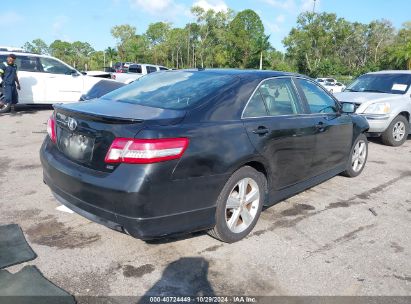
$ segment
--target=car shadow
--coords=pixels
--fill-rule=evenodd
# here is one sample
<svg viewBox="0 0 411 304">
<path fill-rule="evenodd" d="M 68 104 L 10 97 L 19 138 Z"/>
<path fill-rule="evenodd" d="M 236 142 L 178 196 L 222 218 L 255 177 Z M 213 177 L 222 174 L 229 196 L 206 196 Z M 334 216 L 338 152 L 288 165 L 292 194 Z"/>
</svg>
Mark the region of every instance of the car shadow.
<svg viewBox="0 0 411 304">
<path fill-rule="evenodd" d="M 146 240 L 144 241 L 148 244 L 156 245 L 172 243 L 178 241 L 185 240 L 201 236 L 207 234 L 207 231 L 199 231 L 197 232 L 193 232 L 189 233 L 179 234 L 169 236 L 160 238 L 158 239 Z"/>
<path fill-rule="evenodd" d="M 368 141 L 374 143 L 383 145 L 381 138 L 382 137 L 368 137 Z M 407 138 L 407 141 L 411 140 L 411 134 L 409 134 Z"/>
<path fill-rule="evenodd" d="M 165 269 L 162 274 L 162 276 L 141 298 L 138 303 L 140 304 L 152 302 L 152 297 L 192 297 L 203 296 L 212 297 L 216 295 L 208 279 L 209 267 L 209 262 L 205 259 L 201 257 L 184 257 L 170 263 Z M 182 302 L 186 302 L 183 299 Z"/>
<path fill-rule="evenodd" d="M 382 144 L 381 137 L 368 137 L 368 141 L 374 143 L 378 144 Z"/>
</svg>

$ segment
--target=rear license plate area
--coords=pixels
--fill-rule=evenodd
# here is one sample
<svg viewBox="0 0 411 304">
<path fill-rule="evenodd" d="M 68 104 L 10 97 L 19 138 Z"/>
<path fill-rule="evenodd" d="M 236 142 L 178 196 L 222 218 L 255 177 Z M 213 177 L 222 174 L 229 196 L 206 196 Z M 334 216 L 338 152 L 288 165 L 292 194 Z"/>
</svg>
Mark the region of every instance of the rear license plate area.
<svg viewBox="0 0 411 304">
<path fill-rule="evenodd" d="M 58 127 L 57 142 L 58 140 L 58 147 L 65 155 L 74 160 L 81 162 L 87 163 L 91 162 L 93 154 L 95 139 L 86 135 L 79 133 L 71 132 L 61 127 Z"/>
</svg>

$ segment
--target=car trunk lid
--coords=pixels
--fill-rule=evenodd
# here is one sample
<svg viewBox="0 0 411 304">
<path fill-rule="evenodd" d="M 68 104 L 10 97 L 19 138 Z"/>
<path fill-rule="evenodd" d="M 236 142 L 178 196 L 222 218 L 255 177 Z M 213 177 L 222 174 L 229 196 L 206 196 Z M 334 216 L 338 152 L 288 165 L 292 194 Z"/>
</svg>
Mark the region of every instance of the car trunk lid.
<svg viewBox="0 0 411 304">
<path fill-rule="evenodd" d="M 90 168 L 102 171 L 113 171 L 117 165 L 109 164 L 105 163 L 105 157 L 111 145 L 115 138 L 134 138 L 138 132 L 144 128 L 147 124 L 168 125 L 175 124 L 182 120 L 186 114 L 185 111 L 163 109 L 107 100 L 97 100 L 93 101 L 61 105 L 54 105 L 55 111 L 57 142 L 58 149 L 67 157 L 71 160 L 75 162 Z"/>
</svg>

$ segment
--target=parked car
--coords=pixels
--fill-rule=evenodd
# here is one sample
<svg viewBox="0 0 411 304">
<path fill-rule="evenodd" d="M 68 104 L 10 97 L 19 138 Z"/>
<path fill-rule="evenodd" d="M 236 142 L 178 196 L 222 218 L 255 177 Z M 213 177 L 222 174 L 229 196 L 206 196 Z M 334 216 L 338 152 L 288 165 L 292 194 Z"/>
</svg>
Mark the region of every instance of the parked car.
<svg viewBox="0 0 411 304">
<path fill-rule="evenodd" d="M 134 83 L 114 91 L 99 99 L 75 104 L 55 105 L 55 110 L 48 122 L 48 132 L 40 151 L 44 180 L 61 203 L 87 218 L 141 239 L 152 239 L 172 234 L 209 229 L 211 235 L 225 242 L 235 242 L 245 237 L 255 226 L 263 206 L 268 206 L 341 173 L 353 177 L 361 174 L 367 159 L 367 139 L 364 134 L 368 128 L 366 118 L 353 114 L 354 104 L 342 104 L 311 79 L 300 75 L 270 71 L 221 70 L 180 70 L 149 74 Z"/>
<path fill-rule="evenodd" d="M 345 91 L 346 86 L 339 82 L 334 82 L 336 83 L 325 83 L 323 86 L 331 93 L 338 93 L 343 91 L 344 89 Z"/>
<path fill-rule="evenodd" d="M 131 64 L 128 68 L 128 72 L 126 73 L 112 73 L 111 76 L 112 79 L 115 80 L 128 84 L 133 82 L 143 76 L 154 72 L 166 70 L 170 70 L 169 69 L 163 66 L 154 65 L 146 64 Z"/>
<path fill-rule="evenodd" d="M 91 77 L 106 78 L 111 79 L 111 73 L 109 72 L 94 70 L 90 71 L 86 71 L 81 73 L 84 75 L 91 76 Z"/>
<path fill-rule="evenodd" d="M 115 72 L 120 73 L 124 73 L 128 72 L 128 69 L 131 64 L 135 64 L 132 62 L 116 62 L 113 66 Z"/>
<path fill-rule="evenodd" d="M 80 97 L 80 101 L 84 101 L 92 99 L 99 98 L 108 93 L 124 86 L 126 84 L 114 81 L 109 81 L 101 80 L 92 87 L 88 92 L 84 94 Z"/>
<path fill-rule="evenodd" d="M 316 81 L 322 84 L 326 83 L 330 84 L 334 84 L 338 81 L 336 79 L 332 78 L 317 78 Z"/>
<path fill-rule="evenodd" d="M 370 124 L 369 136 L 381 136 L 382 142 L 387 145 L 394 146 L 400 146 L 406 141 L 409 134 L 410 128 L 411 98 L 411 71 L 381 71 L 362 75 L 347 87 L 345 91 L 335 95 L 341 101 L 354 103 L 356 108 L 356 112 L 366 118 Z"/>
<path fill-rule="evenodd" d="M 332 78 L 318 78 L 315 80 L 319 83 L 330 92 L 333 93 L 342 92 L 345 88 L 346 86 L 340 82 Z"/>
<path fill-rule="evenodd" d="M 71 102 L 79 101 L 80 97 L 91 89 L 91 87 L 101 80 L 101 78 L 92 77 L 82 74 L 74 68 L 59 60 L 50 56 L 19 52 L 15 53 L 16 57 L 16 62 L 18 69 L 18 75 L 21 86 L 21 91 L 19 91 L 19 104 L 47 104 Z M 7 56 L 12 52 L 6 51 L 0 51 L 0 62 L 6 62 Z M 0 108 L 0 113 L 8 112 L 10 109 L 10 105 L 6 104 Z M 105 81 L 112 81 L 110 78 Z"/>
</svg>

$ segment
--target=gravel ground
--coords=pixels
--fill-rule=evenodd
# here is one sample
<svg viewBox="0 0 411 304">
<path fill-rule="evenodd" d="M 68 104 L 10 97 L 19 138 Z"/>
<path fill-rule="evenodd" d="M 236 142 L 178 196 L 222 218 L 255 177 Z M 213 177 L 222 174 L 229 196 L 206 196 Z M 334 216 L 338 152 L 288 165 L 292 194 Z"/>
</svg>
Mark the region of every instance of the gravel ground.
<svg viewBox="0 0 411 304">
<path fill-rule="evenodd" d="M 363 295 L 411 296 L 411 136 L 403 146 L 396 148 L 384 146 L 377 140 L 370 141 L 368 162 L 361 176 L 351 179 L 339 176 L 284 201 L 264 211 L 255 229 L 247 239 L 234 244 L 223 244 L 203 233 L 199 233 L 185 237 L 148 243 L 111 230 L 77 215 L 56 210 L 58 204 L 42 180 L 42 170 L 38 153 L 46 132 L 46 120 L 52 111 L 24 109 L 13 115 L 5 114 L 0 117 L 0 129 L 2 136 L 0 144 L 0 224 L 17 223 L 21 226 L 30 244 L 39 257 L 33 261 L 8 268 L 13 273 L 19 271 L 25 264 L 36 265 L 49 280 L 76 296 L 134 296 L 167 294 L 182 295 L 233 295 L 353 296 Z"/>
</svg>

